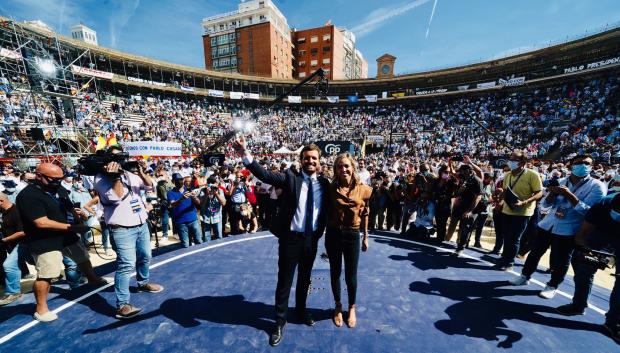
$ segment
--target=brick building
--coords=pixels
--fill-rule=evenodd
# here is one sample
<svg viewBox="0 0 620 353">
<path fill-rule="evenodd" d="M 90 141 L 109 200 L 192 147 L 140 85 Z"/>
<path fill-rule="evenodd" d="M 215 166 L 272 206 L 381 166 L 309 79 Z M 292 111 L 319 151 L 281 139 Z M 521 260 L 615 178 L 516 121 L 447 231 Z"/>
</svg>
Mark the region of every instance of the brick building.
<svg viewBox="0 0 620 353">
<path fill-rule="evenodd" d="M 352 32 L 345 29 L 340 29 L 330 23 L 322 27 L 296 31 L 292 33 L 294 47 L 293 77 L 299 79 L 303 79 L 313 73 L 319 68 L 323 68 L 330 80 L 342 80 L 362 78 L 368 78 L 368 65 L 361 53 L 355 47 L 355 37 Z"/>
<path fill-rule="evenodd" d="M 254 0 L 240 3 L 237 11 L 212 16 L 203 20 L 202 24 L 205 31 L 203 38 L 203 43 L 205 59 L 205 67 L 210 70 L 238 73 L 287 79 L 292 77 L 292 47 L 290 29 L 286 19 L 271 0 Z"/>
</svg>

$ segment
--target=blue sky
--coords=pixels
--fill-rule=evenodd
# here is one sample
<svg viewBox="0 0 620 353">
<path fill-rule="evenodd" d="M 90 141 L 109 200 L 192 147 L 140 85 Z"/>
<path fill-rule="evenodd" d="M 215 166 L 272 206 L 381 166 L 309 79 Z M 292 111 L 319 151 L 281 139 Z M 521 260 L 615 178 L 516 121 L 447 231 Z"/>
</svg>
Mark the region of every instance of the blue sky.
<svg viewBox="0 0 620 353">
<path fill-rule="evenodd" d="M 330 20 L 337 26 L 353 29 L 358 37 L 358 47 L 369 62 L 369 77 L 376 74 L 376 58 L 386 53 L 397 56 L 396 73 L 405 73 L 466 64 L 544 46 L 550 42 L 563 41 L 607 25 L 614 26 L 620 22 L 620 0 L 407 0 L 390 2 L 373 0 L 275 0 L 276 4 L 288 19 L 290 26 L 301 29 L 320 26 Z M 41 19 L 57 31 L 67 35 L 71 26 L 80 20 L 97 31 L 100 45 L 131 53 L 195 67 L 204 67 L 201 20 L 210 15 L 236 10 L 239 0 L 1 0 L 0 14 L 20 20 Z"/>
</svg>

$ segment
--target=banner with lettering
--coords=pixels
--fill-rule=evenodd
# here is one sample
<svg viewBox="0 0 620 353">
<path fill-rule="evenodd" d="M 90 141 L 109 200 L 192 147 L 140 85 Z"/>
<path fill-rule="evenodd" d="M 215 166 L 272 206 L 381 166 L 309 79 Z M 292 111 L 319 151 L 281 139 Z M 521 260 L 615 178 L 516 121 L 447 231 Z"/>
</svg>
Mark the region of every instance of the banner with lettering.
<svg viewBox="0 0 620 353">
<path fill-rule="evenodd" d="M 124 151 L 128 153 L 131 156 L 142 156 L 146 155 L 151 156 L 159 156 L 174 157 L 181 156 L 182 152 L 182 147 L 181 143 L 171 142 L 147 141 L 135 141 L 133 142 L 126 142 L 122 143 Z"/>
</svg>

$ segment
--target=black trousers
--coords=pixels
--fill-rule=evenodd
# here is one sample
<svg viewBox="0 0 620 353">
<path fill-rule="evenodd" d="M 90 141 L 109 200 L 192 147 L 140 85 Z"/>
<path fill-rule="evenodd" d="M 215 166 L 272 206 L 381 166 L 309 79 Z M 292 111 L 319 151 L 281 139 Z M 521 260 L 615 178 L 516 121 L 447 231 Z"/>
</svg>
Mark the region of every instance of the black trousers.
<svg viewBox="0 0 620 353">
<path fill-rule="evenodd" d="M 348 304 L 352 305 L 356 303 L 357 282 L 357 271 L 361 245 L 359 231 L 355 231 L 332 229 L 328 228 L 326 233 L 325 246 L 329 258 L 331 283 L 332 291 L 335 303 L 341 302 L 341 283 L 340 279 L 342 270 L 342 260 L 344 257 L 345 273 L 345 282 L 347 286 L 348 298 Z"/>
<path fill-rule="evenodd" d="M 296 268 L 298 267 L 298 275 L 296 287 L 296 311 L 303 312 L 306 308 L 306 303 L 312 268 L 317 252 L 318 236 L 316 239 L 290 234 L 279 238 L 278 280 L 275 295 L 276 324 L 280 325 L 284 325 L 287 320 L 288 302 Z"/>
<path fill-rule="evenodd" d="M 523 267 L 522 274 L 529 279 L 535 271 L 540 260 L 547 250 L 551 247 L 550 259 L 551 279 L 547 284 L 552 287 L 557 288 L 563 281 L 569 268 L 573 252 L 575 245 L 574 236 L 563 236 L 557 235 L 543 229 L 539 228 L 537 235 L 532 241 L 532 247 Z"/>
<path fill-rule="evenodd" d="M 437 230 L 437 241 L 443 241 L 446 236 L 446 229 L 448 221 L 450 217 L 451 212 L 449 203 L 439 203 L 436 208 L 435 219 Z"/>
</svg>

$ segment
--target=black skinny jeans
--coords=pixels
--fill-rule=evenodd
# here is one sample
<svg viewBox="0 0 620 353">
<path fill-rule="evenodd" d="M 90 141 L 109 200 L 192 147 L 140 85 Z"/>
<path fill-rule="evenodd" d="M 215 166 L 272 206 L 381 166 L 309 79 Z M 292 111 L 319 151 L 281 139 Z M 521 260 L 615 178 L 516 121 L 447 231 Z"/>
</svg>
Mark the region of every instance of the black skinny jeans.
<svg viewBox="0 0 620 353">
<path fill-rule="evenodd" d="M 340 280 L 342 269 L 342 260 L 344 256 L 345 274 L 345 282 L 347 286 L 348 298 L 348 304 L 353 306 L 356 302 L 357 282 L 357 271 L 361 244 L 359 231 L 347 230 L 343 230 L 328 228 L 326 232 L 325 246 L 329 258 L 331 283 L 335 303 L 341 303 L 341 285 Z"/>
</svg>

